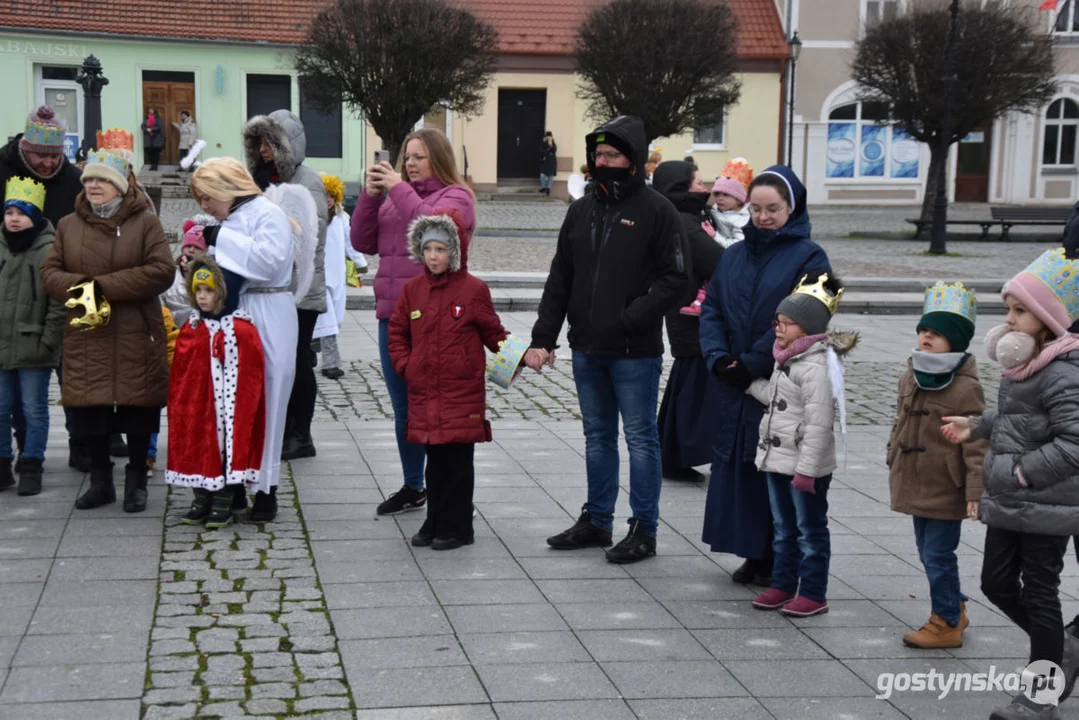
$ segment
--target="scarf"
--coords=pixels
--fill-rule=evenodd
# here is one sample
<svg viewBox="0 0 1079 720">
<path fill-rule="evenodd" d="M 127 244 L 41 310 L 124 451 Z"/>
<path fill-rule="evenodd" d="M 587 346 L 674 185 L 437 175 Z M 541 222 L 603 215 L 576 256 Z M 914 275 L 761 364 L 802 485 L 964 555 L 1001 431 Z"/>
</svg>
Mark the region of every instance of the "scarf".
<svg viewBox="0 0 1079 720">
<path fill-rule="evenodd" d="M 19 157 L 28 173 L 35 179 L 44 182 L 52 179 L 58 176 L 65 164 L 66 159 L 61 153 L 61 158 L 53 172 L 48 175 L 42 175 L 34 170 L 26 157 L 21 142 L 17 146 L 17 150 Z"/>
<path fill-rule="evenodd" d="M 147 116 L 146 122 L 147 128 L 153 128 L 156 126 L 157 122 L 156 114 L 151 112 Z"/>
<path fill-rule="evenodd" d="M 828 336 L 826 332 L 821 334 L 804 336 L 795 340 L 786 348 L 781 347 L 777 339 L 773 346 L 773 356 L 778 366 L 783 366 L 792 358 L 805 352 L 817 342 L 826 340 Z"/>
<path fill-rule="evenodd" d="M 6 226 L 2 228 L 2 233 L 10 251 L 15 254 L 21 253 L 27 250 L 38 236 L 45 223 L 40 226 L 34 225 L 24 230 L 15 232 L 9 231 Z"/>
<path fill-rule="evenodd" d="M 264 162 L 260 164 L 253 177 L 260 189 L 264 191 L 272 184 L 278 184 L 281 182 L 276 163 L 266 163 Z"/>
<path fill-rule="evenodd" d="M 124 195 L 121 195 L 101 205 L 90 203 L 91 208 L 95 216 L 106 219 L 110 218 L 116 213 L 124 199 Z"/>
<path fill-rule="evenodd" d="M 969 353 L 959 353 L 955 352 L 943 353 L 931 353 L 914 349 L 911 356 L 915 382 L 923 390 L 934 391 L 944 389 L 953 381 L 955 373 L 966 363 Z"/>
</svg>

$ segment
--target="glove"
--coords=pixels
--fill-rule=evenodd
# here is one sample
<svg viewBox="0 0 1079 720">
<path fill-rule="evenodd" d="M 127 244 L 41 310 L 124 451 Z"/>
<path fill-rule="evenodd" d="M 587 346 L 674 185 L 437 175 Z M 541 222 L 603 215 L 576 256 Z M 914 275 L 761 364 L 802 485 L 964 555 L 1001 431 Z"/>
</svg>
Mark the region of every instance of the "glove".
<svg viewBox="0 0 1079 720">
<path fill-rule="evenodd" d="M 797 490 L 811 494 L 815 494 L 815 478 L 812 478 L 800 473 L 795 473 L 793 479 L 792 486 Z"/>
<path fill-rule="evenodd" d="M 202 234 L 205 241 L 208 247 L 212 247 L 216 245 L 216 239 L 220 229 L 220 225 L 214 225 L 205 227 Z"/>
<path fill-rule="evenodd" d="M 744 392 L 752 384 L 753 378 L 742 363 L 736 362 L 734 365 L 727 369 L 720 379 L 739 390 Z"/>
<path fill-rule="evenodd" d="M 735 358 L 726 354 L 718 357 L 715 361 L 712 367 L 712 371 L 716 378 L 722 380 L 724 379 L 724 375 L 735 362 Z"/>
</svg>

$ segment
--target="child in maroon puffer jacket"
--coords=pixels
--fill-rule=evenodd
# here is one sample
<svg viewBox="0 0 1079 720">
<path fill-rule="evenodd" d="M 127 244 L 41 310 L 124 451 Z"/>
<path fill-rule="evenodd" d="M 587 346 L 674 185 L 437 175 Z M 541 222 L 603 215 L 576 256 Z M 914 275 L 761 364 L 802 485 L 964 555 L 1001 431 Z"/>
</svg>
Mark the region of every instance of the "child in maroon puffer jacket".
<svg viewBox="0 0 1079 720">
<path fill-rule="evenodd" d="M 410 254 L 425 265 L 425 273 L 408 281 L 399 296 L 388 329 L 388 347 L 395 371 L 408 382 L 408 441 L 426 446 L 427 519 L 411 541 L 414 546 L 430 546 L 436 550 L 452 549 L 473 543 L 472 515 L 474 443 L 491 441 L 491 426 L 485 418 L 485 347 L 496 353 L 508 334 L 496 313 L 487 284 L 467 272 L 468 231 L 463 217 L 457 209 L 436 209 L 433 215 L 417 218 L 408 229 Z"/>
</svg>

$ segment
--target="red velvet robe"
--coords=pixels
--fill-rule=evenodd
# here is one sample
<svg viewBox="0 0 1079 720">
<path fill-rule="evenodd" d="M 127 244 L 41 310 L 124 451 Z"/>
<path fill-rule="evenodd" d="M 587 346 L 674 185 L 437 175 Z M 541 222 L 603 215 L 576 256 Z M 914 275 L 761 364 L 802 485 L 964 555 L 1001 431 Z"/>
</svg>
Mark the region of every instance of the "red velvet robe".
<svg viewBox="0 0 1079 720">
<path fill-rule="evenodd" d="M 168 405 L 168 461 L 165 479 L 170 484 L 216 491 L 228 485 L 256 482 L 263 452 L 265 425 L 264 356 L 258 331 L 244 312 L 238 311 L 217 321 L 200 318 L 195 312 L 184 325 L 177 340 L 171 375 Z"/>
</svg>

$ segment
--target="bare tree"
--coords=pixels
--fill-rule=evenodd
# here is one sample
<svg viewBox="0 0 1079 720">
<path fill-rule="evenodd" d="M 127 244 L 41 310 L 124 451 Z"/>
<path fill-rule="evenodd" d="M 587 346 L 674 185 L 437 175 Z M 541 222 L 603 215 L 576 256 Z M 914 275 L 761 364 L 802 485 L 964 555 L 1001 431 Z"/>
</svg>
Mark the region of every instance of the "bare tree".
<svg viewBox="0 0 1079 720">
<path fill-rule="evenodd" d="M 438 102 L 465 116 L 481 111 L 485 103 L 485 90 L 494 73 L 499 49 L 498 31 L 469 13 L 442 0 L 335 0 L 316 15 L 311 24 L 305 45 L 296 53 L 295 66 L 314 105 L 327 112 L 343 102 L 349 109 L 362 111 L 390 153 L 395 164 L 403 142 L 416 123 Z"/>
<path fill-rule="evenodd" d="M 741 84 L 737 79 L 736 20 L 725 0 L 615 0 L 594 10 L 580 26 L 573 56 L 584 82 L 577 95 L 589 103 L 588 115 L 601 122 L 618 115 L 636 115 L 643 119 L 649 143 L 657 137 L 670 136 L 721 122 L 725 111 L 738 102 Z"/>
<path fill-rule="evenodd" d="M 958 17 L 955 53 L 957 79 L 952 93 L 945 93 L 946 51 L 950 25 L 950 11 L 938 4 L 922 4 L 903 14 L 868 28 L 856 47 L 856 56 L 852 65 L 852 78 L 860 84 L 860 100 L 889 103 L 893 121 L 913 138 L 929 145 L 931 159 L 920 219 L 930 221 L 941 166 L 948 158 L 940 143 L 943 133 L 949 147 L 976 129 L 1009 112 L 1035 112 L 1055 94 L 1053 40 L 1037 23 L 1032 8 L 992 1 L 983 4 L 968 2 L 962 6 Z M 944 128 L 945 106 L 951 103 L 950 127 Z"/>
</svg>

